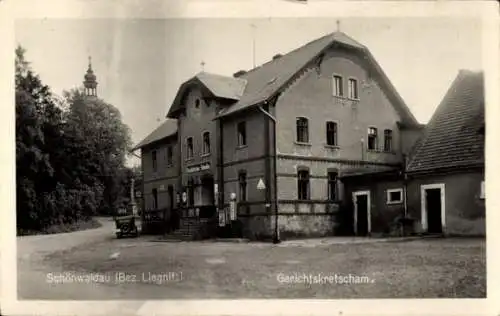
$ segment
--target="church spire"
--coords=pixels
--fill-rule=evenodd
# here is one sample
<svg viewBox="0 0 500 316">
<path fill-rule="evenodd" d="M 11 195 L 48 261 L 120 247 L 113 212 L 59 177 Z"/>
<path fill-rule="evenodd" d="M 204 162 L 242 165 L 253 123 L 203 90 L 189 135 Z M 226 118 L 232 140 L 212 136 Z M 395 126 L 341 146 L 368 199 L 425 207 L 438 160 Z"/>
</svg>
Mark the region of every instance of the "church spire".
<svg viewBox="0 0 500 316">
<path fill-rule="evenodd" d="M 92 67 L 91 58 L 90 56 L 88 57 L 89 61 L 88 68 L 86 73 L 84 77 L 84 82 L 83 80 L 85 95 L 88 96 L 97 96 L 97 84 L 96 77 L 94 73 Z"/>
</svg>

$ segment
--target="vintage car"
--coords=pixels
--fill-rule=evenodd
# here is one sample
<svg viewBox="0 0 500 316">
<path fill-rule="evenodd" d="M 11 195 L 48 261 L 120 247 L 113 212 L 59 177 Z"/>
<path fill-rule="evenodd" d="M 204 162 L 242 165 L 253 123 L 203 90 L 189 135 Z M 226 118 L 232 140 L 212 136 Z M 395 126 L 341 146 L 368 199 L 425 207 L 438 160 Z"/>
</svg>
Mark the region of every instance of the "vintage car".
<svg viewBox="0 0 500 316">
<path fill-rule="evenodd" d="M 115 224 L 116 228 L 115 232 L 118 239 L 126 236 L 130 236 L 135 237 L 139 236 L 139 230 L 138 225 L 140 221 L 140 216 L 132 214 L 125 214 L 128 212 L 120 211 L 118 216 L 115 217 Z"/>
</svg>

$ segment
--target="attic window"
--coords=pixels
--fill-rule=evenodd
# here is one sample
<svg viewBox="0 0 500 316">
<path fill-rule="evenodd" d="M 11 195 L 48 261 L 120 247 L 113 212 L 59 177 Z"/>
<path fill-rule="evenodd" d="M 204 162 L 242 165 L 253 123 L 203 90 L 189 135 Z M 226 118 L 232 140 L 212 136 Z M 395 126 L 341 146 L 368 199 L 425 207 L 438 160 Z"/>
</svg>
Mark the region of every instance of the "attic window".
<svg viewBox="0 0 500 316">
<path fill-rule="evenodd" d="M 195 101 L 195 107 L 198 108 L 199 108 L 200 102 L 199 98 L 198 100 L 197 98 Z"/>
</svg>

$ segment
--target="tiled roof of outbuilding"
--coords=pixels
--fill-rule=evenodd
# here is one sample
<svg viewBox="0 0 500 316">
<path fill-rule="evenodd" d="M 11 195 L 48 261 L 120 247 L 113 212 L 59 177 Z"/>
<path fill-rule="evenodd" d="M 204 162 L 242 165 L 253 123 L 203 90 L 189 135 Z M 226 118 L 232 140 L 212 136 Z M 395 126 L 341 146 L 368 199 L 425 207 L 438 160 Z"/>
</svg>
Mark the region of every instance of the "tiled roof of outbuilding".
<svg viewBox="0 0 500 316">
<path fill-rule="evenodd" d="M 484 165 L 484 136 L 481 131 L 484 127 L 484 92 L 483 73 L 461 70 L 457 76 L 432 117 L 410 160 L 407 171 L 413 173 L 445 168 L 471 167 Z"/>
</svg>

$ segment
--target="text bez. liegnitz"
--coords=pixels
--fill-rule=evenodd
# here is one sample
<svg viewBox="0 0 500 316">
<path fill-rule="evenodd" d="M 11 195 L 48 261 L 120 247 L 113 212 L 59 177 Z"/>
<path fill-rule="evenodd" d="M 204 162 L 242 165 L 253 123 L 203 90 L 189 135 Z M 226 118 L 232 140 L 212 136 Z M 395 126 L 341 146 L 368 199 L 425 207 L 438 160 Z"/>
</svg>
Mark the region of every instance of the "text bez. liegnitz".
<svg viewBox="0 0 500 316">
<path fill-rule="evenodd" d="M 178 281 L 182 281 L 182 272 L 170 272 L 158 273 L 144 272 L 139 275 L 134 273 L 120 272 L 108 273 L 104 274 L 100 273 L 87 273 L 66 272 L 62 273 L 48 273 L 46 279 L 48 283 L 54 283 L 58 284 L 63 283 L 114 283 L 118 284 L 133 283 L 148 283 L 163 284 L 169 282 Z"/>
</svg>

